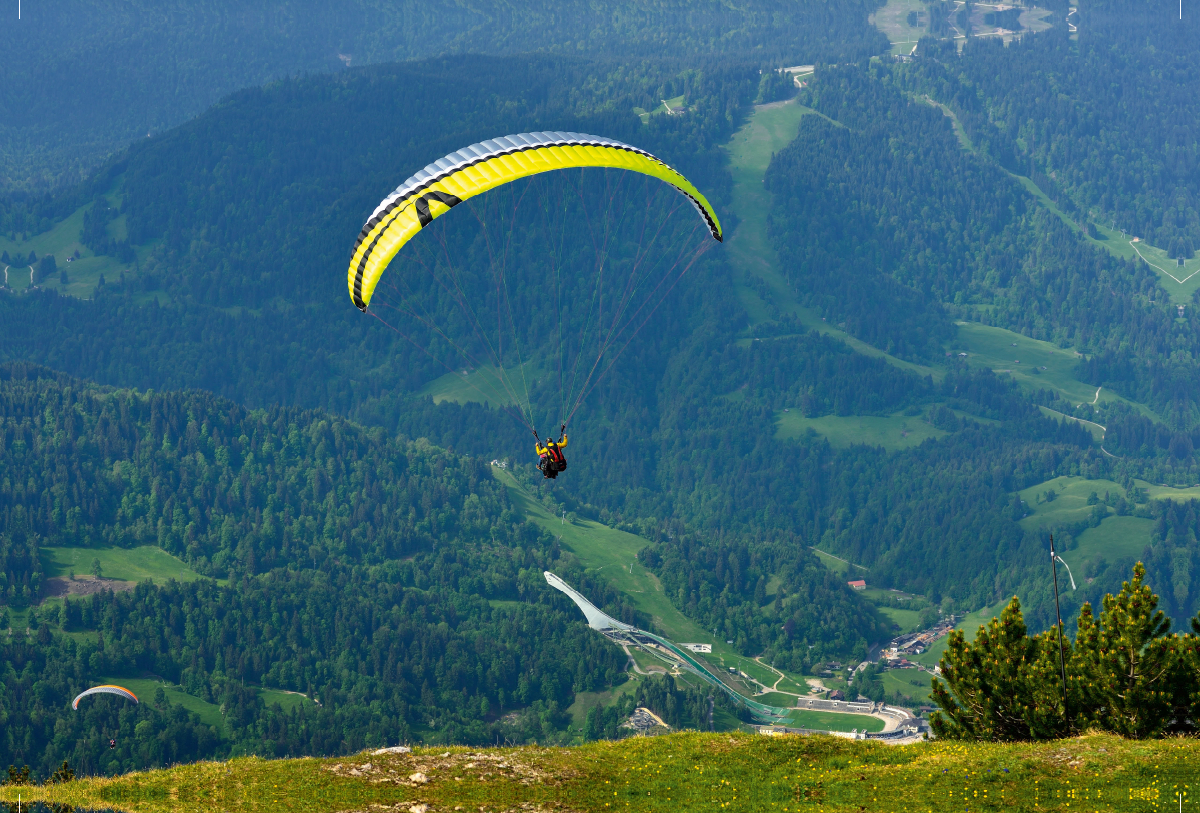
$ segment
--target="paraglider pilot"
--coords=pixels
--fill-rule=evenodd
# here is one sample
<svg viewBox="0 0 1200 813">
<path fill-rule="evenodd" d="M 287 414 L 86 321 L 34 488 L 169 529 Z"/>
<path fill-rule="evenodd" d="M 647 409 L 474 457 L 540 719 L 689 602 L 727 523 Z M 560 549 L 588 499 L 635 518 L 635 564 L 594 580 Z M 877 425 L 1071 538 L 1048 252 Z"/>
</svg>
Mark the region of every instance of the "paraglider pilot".
<svg viewBox="0 0 1200 813">
<path fill-rule="evenodd" d="M 557 441 L 548 438 L 543 447 L 535 429 L 534 434 L 537 439 L 535 443 L 535 450 L 539 457 L 537 467 L 543 474 L 544 478 L 554 479 L 567 468 L 567 462 L 562 450 L 568 444 L 568 439 L 565 433 L 565 424 L 560 429 L 560 436 Z"/>
</svg>

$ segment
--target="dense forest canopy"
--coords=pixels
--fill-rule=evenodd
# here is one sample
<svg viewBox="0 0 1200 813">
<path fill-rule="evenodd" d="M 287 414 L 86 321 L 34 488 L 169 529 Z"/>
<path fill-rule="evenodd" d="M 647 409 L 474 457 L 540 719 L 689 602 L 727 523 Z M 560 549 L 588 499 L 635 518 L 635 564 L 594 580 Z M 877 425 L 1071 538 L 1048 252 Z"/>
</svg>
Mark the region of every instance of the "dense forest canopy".
<svg viewBox="0 0 1200 813">
<path fill-rule="evenodd" d="M 33 4 L 23 10 L 21 20 L 0 30 L 0 70 L 8 79 L 0 95 L 0 193 L 14 187 L 34 190 L 60 182 L 75 183 L 118 147 L 165 130 L 197 114 L 228 93 L 299 73 L 329 73 L 355 66 L 445 54 L 550 52 L 559 54 L 617 57 L 632 61 L 666 57 L 688 61 L 735 54 L 758 64 L 800 64 L 844 57 L 865 58 L 886 48 L 886 39 L 866 23 L 878 0 L 816 0 L 799 4 L 768 0 L 733 5 L 712 0 L 592 2 L 588 0 L 510 3 L 493 0 L 382 3 L 369 0 L 289 0 L 275 3 L 208 0 L 167 6 L 146 0 L 117 4 L 95 0 L 71 0 L 65 3 Z M 37 222 L 19 229 L 39 229 Z"/>
<path fill-rule="evenodd" d="M 520 518 L 481 460 L 453 455 L 423 442 L 397 441 L 330 415 L 278 409 L 256 413 L 201 392 L 148 394 L 99 388 L 39 369 L 15 364 L 0 372 L 3 408 L 0 555 L 4 604 L 17 610 L 36 603 L 45 587 L 40 548 L 159 545 L 204 574 L 225 579 L 138 586 L 133 592 L 105 592 L 31 610 L 29 633 L 3 639 L 0 704 L 6 723 L 0 759 L 51 768 L 59 761 L 106 772 L 236 751 L 284 754 L 343 751 L 421 736 L 488 743 L 498 735 L 539 740 L 560 731 L 574 692 L 600 690 L 623 680 L 623 655 L 585 627 L 574 606 L 544 584 L 542 570 L 555 569 L 620 619 L 649 625 L 606 586 L 585 575 L 553 538 Z M 227 711 L 220 731 L 198 722 L 180 708 L 91 704 L 75 715 L 69 698 L 105 677 L 156 674 Z M 320 702 L 290 713 L 268 707 L 247 684 L 300 692 Z M 106 740 L 147 723 L 149 733 L 108 754 Z M 520 720 L 499 721 L 513 707 L 529 710 Z"/>
</svg>

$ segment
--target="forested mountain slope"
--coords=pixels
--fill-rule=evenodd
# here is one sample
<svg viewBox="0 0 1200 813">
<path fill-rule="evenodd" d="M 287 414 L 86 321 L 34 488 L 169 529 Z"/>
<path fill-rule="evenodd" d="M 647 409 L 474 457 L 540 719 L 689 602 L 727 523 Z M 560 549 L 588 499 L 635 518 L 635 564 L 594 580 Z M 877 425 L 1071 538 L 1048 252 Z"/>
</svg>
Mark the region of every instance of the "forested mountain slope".
<svg viewBox="0 0 1200 813">
<path fill-rule="evenodd" d="M 955 320 L 990 325 L 1040 340 L 1078 358 L 1075 376 L 1150 407 L 1166 420 L 1165 426 L 1121 401 L 1077 403 L 1035 388 L 1028 397 L 1061 413 L 1091 420 L 1103 434 L 1103 453 L 1078 470 L 1087 476 L 1123 483 L 1131 503 L 1134 478 L 1189 485 L 1197 474 L 1196 443 L 1195 315 L 1189 307 L 1180 312 L 1162 292 L 1159 279 L 1141 260 L 1119 259 L 1076 232 L 1029 194 L 995 156 L 995 134 L 960 96 L 946 95 L 953 107 L 964 107 L 968 138 L 956 138 L 951 119 L 929 101 L 926 92 L 946 93 L 956 75 L 938 62 L 959 60 L 952 48 L 926 43 L 922 57 L 906 65 L 846 66 L 820 71 L 801 97 L 823 115 L 803 118 L 799 138 L 773 158 L 766 181 L 776 198 L 769 230 L 796 298 L 853 334 L 895 354 L 931 359 L 944 348 L 971 350 L 963 336 L 955 337 Z M 1168 534 L 1165 526 L 1125 545 L 1120 537 L 1135 533 L 1130 526 L 1108 544 L 1108 563 L 1093 557 L 1089 565 L 1111 564 L 1113 542 L 1152 561 L 1151 576 L 1159 585 L 1180 584 L 1173 608 L 1177 620 L 1192 614 L 1196 599 L 1192 576 L 1197 550 L 1182 530 Z M 833 536 L 853 561 L 869 562 L 890 546 L 874 536 L 858 549 Z M 1082 517 L 1078 527 L 1058 526 L 1059 538 L 1071 546 L 1087 524 Z M 1174 515 L 1170 502 L 1141 509 L 1144 517 Z M 992 364 L 1015 367 L 1022 360 L 1001 354 Z M 1036 388 L 1042 367 L 1022 378 Z M 1013 502 L 1013 518 L 1022 519 L 1027 508 Z M 1000 48 L 971 44 L 960 60 L 970 60 L 970 49 Z M 960 450 L 952 456 L 960 464 L 971 457 Z M 985 459 L 999 460 L 1005 452 L 990 450 Z M 925 542 L 913 550 L 938 549 L 937 543 Z M 896 505 L 875 520 L 896 516 Z M 937 572 L 932 562 L 916 570 Z M 1053 33 L 1025 39 L 1055 38 Z"/>
<path fill-rule="evenodd" d="M 772 233 L 785 263 L 804 272 L 797 282 L 803 299 L 869 342 L 903 355 L 930 357 L 953 333 L 950 322 L 956 318 L 990 324 L 1091 354 L 1138 362 L 1139 369 L 1163 367 L 1175 347 L 1194 345 L 1196 314 L 1186 313 L 1184 324 L 1166 297 L 1155 298 L 1159 280 L 1145 263 L 1119 259 L 1092 246 L 1029 196 L 1001 167 L 962 148 L 942 111 L 897 87 L 924 75 L 927 60 L 908 67 L 841 68 L 824 73 L 808 96 L 813 106 L 842 127 L 813 115 L 804 120 L 801 137 L 776 158 L 769 172 L 769 186 L 777 194 Z M 1132 399 L 1144 401 L 1180 428 L 1189 428 L 1195 418 L 1194 393 L 1159 379 L 1159 385 L 1125 391 Z"/>
<path fill-rule="evenodd" d="M 52 601 L 28 612 L 30 631 L 0 637 L 0 709 L 5 721 L 0 760 L 32 763 L 43 775 L 65 758 L 79 769 L 109 772 L 224 753 L 333 753 L 423 736 L 487 743 L 502 736 L 542 739 L 556 734 L 576 691 L 597 691 L 623 680 L 624 655 L 586 627 L 571 604 L 545 585 L 541 571 L 554 568 L 618 617 L 647 625 L 608 588 L 585 575 L 553 538 L 519 518 L 484 463 L 417 442 L 395 440 L 329 415 L 282 408 L 257 413 L 201 392 L 146 394 L 95 387 L 36 367 L 0 367 L 0 562 L 3 566 L 3 617 L 38 600 L 45 586 L 39 548 L 160 545 L 205 573 L 228 580 L 138 585 L 135 590 Z M 90 704 L 71 711 L 73 694 L 100 681 L 153 674 L 226 711 L 215 728 L 148 696 L 137 710 Z M 317 700 L 287 711 L 266 707 L 255 685 L 295 691 Z M 498 717 L 516 708 L 523 713 L 501 724 Z M 108 752 L 110 736 L 121 746 Z"/>
<path fill-rule="evenodd" d="M 1080 19 L 1077 39 L 1061 29 L 1026 37 L 1006 48 L 996 41 L 974 40 L 957 55 L 952 47 L 927 42 L 913 68 L 911 88 L 951 106 L 980 150 L 1009 171 L 1028 176 L 1091 234 L 1102 237 L 1095 224 L 1116 229 L 1106 233 L 1109 241 L 1141 237 L 1180 262 L 1191 258 L 1200 240 L 1197 200 L 1200 178 L 1197 173 L 1198 91 L 1194 74 L 1196 21 L 1164 7 L 1114 1 L 1086 5 Z M 1080 348 L 1096 354 L 1083 369 L 1081 378 L 1152 406 L 1176 432 L 1193 430 L 1200 422 L 1197 392 L 1194 307 L 1179 313 L 1160 287 L 1175 284 L 1161 267 L 1162 282 L 1156 285 L 1148 264 L 1132 253 L 1138 268 L 1125 275 L 1126 283 L 1101 286 L 1125 301 L 1091 302 L 1086 319 L 1090 339 L 1081 336 Z M 1104 293 L 1079 288 L 1069 298 L 1079 304 Z M 1190 441 L 1175 443 L 1173 457 L 1190 459 Z"/>
<path fill-rule="evenodd" d="M 1141 237 L 1168 250 L 1170 257 L 1189 257 L 1200 244 L 1200 168 L 1196 133 L 1200 130 L 1200 87 L 1194 69 L 1198 21 L 1168 4 L 1101 0 L 1083 5 L 1077 16 L 1077 38 L 1062 27 L 1003 46 L 999 39 L 973 39 L 956 58 L 952 50 L 930 48 L 928 53 L 946 66 L 934 83 L 939 100 L 954 104 L 972 133 L 989 145 L 1001 163 L 1035 176 L 1040 186 L 1069 211 Z"/>
<path fill-rule="evenodd" d="M 738 215 L 727 208 L 728 177 L 718 151 L 759 89 L 757 69 L 716 63 L 703 72 L 675 74 L 660 66 L 593 79 L 597 65 L 570 60 L 473 58 L 367 69 L 295 80 L 236 95 L 196 121 L 138 146 L 92 185 L 119 184 L 128 234 L 146 247 L 123 283 L 99 288 L 90 302 L 43 291 L 0 297 L 5 352 L 114 385 L 162 388 L 203 387 L 252 406 L 280 403 L 328 409 L 463 452 L 521 460 L 529 433 L 501 410 L 413 396 L 446 370 L 426 352 L 355 312 L 344 290 L 345 254 L 371 206 L 414 167 L 479 137 L 538 127 L 600 131 L 650 149 L 681 169 L 709 195 L 732 228 Z M 710 251 L 687 275 L 584 404 L 572 437 L 572 469 L 554 491 L 571 509 L 614 523 L 631 523 L 666 546 L 652 566 L 676 569 L 675 605 L 706 625 L 722 625 L 750 651 L 803 652 L 817 630 L 802 616 L 783 639 L 773 614 L 806 605 L 785 600 L 816 585 L 805 546 L 826 543 L 872 567 L 872 580 L 977 607 L 1044 578 L 1032 572 L 1039 540 L 1018 526 L 1013 493 L 1053 477 L 1108 464 L 1081 427 L 1045 420 L 1019 391 L 988 373 L 955 368 L 938 384 L 783 322 L 745 345 L 746 314 L 730 296 L 731 273 L 720 252 Z M 905 451 L 831 447 L 819 436 L 779 441 L 774 428 L 785 407 L 807 416 L 906 413 L 940 427 L 945 439 Z M 894 119 L 962 178 L 983 183 L 982 170 L 956 156 L 952 134 L 938 112 L 899 100 Z M 937 336 L 952 336 L 949 313 L 931 291 L 921 293 L 933 315 L 918 325 L 883 297 L 879 331 L 923 331 L 910 352 L 933 356 Z M 656 94 L 657 83 L 688 98 L 687 116 L 652 116 L 645 126 L 629 110 Z M 1008 218 L 989 251 L 1034 231 L 1009 211 L 1020 202 L 1010 194 L 1005 202 L 978 201 L 984 218 Z M 839 68 L 871 104 L 896 105 L 881 79 Z M 838 627 L 841 647 L 886 635 L 867 614 Z M 929 275 L 967 266 L 964 256 L 928 250 Z M 523 235 L 531 257 L 551 251 L 540 232 Z M 669 549 L 687 538 L 712 550 L 680 557 Z M 524 303 L 517 322 L 534 324 L 538 299 Z M 859 137 L 857 127 L 821 142 L 836 146 Z M 978 238 L 964 227 L 957 239 L 973 252 Z M 436 99 L 445 114 L 431 119 L 423 113 Z M 947 544 L 962 547 L 962 558 L 943 556 Z M 572 270 L 586 284 L 587 265 Z M 1070 410 L 1047 394 L 1042 402 Z M 669 542 L 667 521 L 679 526 Z"/>
<path fill-rule="evenodd" d="M 824 0 L 797 4 L 768 0 L 733 5 L 707 0 L 703 2 L 506 2 L 499 0 L 378 2 L 355 0 L 234 3 L 224 0 L 178 3 L 72 0 L 64 3 L 30 4 L 0 30 L 0 70 L 8 79 L 0 95 L 0 190 L 77 181 L 115 148 L 183 122 L 230 92 L 298 73 L 327 73 L 353 66 L 446 54 L 547 52 L 640 59 L 666 57 L 687 59 L 732 54 L 758 62 L 788 65 L 853 56 L 858 59 L 886 49 L 886 40 L 866 23 L 876 0 Z M 4 231 L 41 230 L 40 221 L 18 215 L 0 227 Z"/>
</svg>

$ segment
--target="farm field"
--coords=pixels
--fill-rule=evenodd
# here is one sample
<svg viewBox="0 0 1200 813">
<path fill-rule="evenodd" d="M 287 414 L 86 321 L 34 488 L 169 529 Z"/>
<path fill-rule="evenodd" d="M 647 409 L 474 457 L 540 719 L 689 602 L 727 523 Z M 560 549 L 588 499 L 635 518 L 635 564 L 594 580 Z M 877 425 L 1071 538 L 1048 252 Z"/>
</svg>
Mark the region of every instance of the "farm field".
<svg viewBox="0 0 1200 813">
<path fill-rule="evenodd" d="M 775 414 L 776 426 L 775 438 L 783 440 L 803 437 L 810 429 L 825 438 L 836 448 L 847 448 L 853 445 L 876 445 L 891 450 L 910 448 L 930 439 L 945 437 L 950 433 L 934 427 L 919 416 L 913 417 L 900 415 L 886 416 L 823 416 L 815 418 L 806 418 L 798 411 L 780 412 Z"/>
<path fill-rule="evenodd" d="M 0 787 L 0 800 L 16 805 L 17 798 L 87 809 L 118 809 L 135 813 L 189 813 L 219 809 L 245 813 L 424 808 L 428 810 L 507 810 L 566 809 L 587 813 L 621 809 L 649 813 L 730 809 L 750 813 L 833 810 L 891 813 L 907 811 L 1041 810 L 1050 813 L 1098 809 L 1119 813 L 1175 809 L 1171 804 L 1151 805 L 1146 799 L 1174 800 L 1175 791 L 1194 783 L 1200 745 L 1190 738 L 1138 741 L 1097 734 L 1045 743 L 964 743 L 936 741 L 903 747 L 837 738 L 686 732 L 661 737 L 637 738 L 565 748 L 526 747 L 497 749 L 455 746 L 416 748 L 412 753 L 276 760 L 248 757 L 44 786 Z M 429 781 L 412 785 L 377 781 L 391 775 L 407 776 L 420 771 Z M 529 782 L 529 775 L 552 777 L 555 781 Z"/>
</svg>

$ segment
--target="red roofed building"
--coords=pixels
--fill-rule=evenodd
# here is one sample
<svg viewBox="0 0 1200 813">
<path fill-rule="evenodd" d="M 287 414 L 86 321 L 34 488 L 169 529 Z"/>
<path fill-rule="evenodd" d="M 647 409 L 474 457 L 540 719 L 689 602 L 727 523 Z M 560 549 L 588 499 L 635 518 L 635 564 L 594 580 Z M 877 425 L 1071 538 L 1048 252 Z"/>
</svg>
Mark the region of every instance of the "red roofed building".
<svg viewBox="0 0 1200 813">
<path fill-rule="evenodd" d="M 853 580 L 848 582 L 849 586 L 856 590 L 863 590 L 867 587 L 865 580 Z"/>
</svg>

